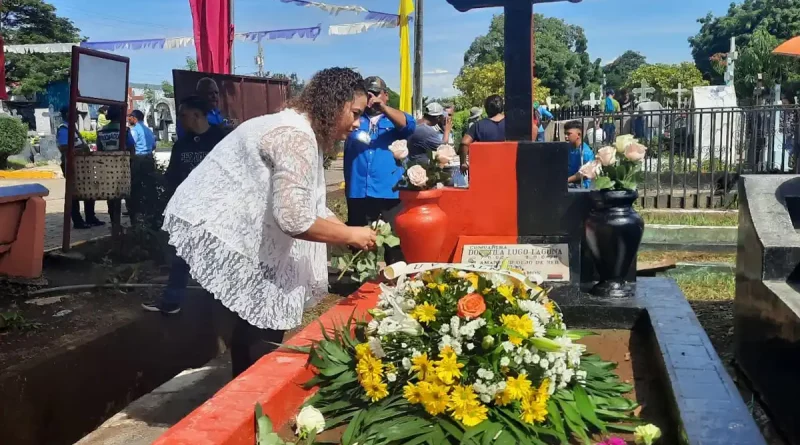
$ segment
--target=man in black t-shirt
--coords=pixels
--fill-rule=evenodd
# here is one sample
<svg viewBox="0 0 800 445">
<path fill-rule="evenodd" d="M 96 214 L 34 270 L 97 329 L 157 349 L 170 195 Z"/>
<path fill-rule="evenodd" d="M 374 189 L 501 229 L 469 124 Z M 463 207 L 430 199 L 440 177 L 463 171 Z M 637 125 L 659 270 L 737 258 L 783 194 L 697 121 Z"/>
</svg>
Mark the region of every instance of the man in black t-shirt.
<svg viewBox="0 0 800 445">
<path fill-rule="evenodd" d="M 488 117 L 480 120 L 470 127 L 467 132 L 462 138 L 460 150 L 461 166 L 461 171 L 466 174 L 469 168 L 468 157 L 470 144 L 474 142 L 501 142 L 505 141 L 505 126 L 504 105 L 502 97 L 498 95 L 491 95 L 486 100 L 484 106 Z"/>
<path fill-rule="evenodd" d="M 178 139 L 172 149 L 169 163 L 165 176 L 168 186 L 173 192 L 203 160 L 206 156 L 230 131 L 219 126 L 209 124 L 207 116 L 209 109 L 208 102 L 197 96 L 191 96 L 181 101 L 178 111 L 179 121 L 186 132 L 184 136 Z M 143 308 L 148 311 L 169 314 L 175 314 L 179 312 L 180 308 L 190 276 L 190 267 L 178 256 L 174 256 L 166 289 L 159 300 L 142 304 Z"/>
</svg>

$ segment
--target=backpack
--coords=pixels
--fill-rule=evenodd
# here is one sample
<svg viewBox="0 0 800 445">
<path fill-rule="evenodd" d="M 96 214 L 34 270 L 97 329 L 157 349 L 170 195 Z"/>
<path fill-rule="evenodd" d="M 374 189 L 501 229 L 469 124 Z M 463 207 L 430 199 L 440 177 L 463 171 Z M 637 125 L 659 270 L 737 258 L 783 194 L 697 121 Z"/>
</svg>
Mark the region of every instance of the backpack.
<svg viewBox="0 0 800 445">
<path fill-rule="evenodd" d="M 605 102 L 605 107 L 604 112 L 608 113 L 612 113 L 616 112 L 613 99 L 609 96 L 607 96 Z"/>
</svg>

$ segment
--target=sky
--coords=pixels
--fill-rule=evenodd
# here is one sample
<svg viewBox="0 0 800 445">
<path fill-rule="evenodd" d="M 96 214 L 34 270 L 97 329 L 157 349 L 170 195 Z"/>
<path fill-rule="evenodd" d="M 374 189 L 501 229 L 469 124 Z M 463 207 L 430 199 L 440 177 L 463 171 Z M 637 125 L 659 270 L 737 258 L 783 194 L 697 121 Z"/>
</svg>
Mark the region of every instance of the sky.
<svg viewBox="0 0 800 445">
<path fill-rule="evenodd" d="M 358 35 L 331 36 L 326 33 L 328 25 L 362 22 L 364 15 L 346 12 L 333 16 L 317 8 L 282 3 L 278 0 L 234 0 L 235 25 L 237 32 L 243 32 L 308 27 L 322 24 L 322 32 L 316 40 L 300 39 L 264 41 L 265 70 L 275 73 L 295 73 L 306 79 L 319 69 L 334 66 L 357 67 L 363 76 L 380 75 L 395 90 L 399 85 L 399 29 L 375 29 Z M 577 4 L 567 2 L 536 5 L 535 12 L 563 19 L 584 29 L 588 39 L 591 60 L 599 58 L 606 64 L 628 50 L 640 51 L 652 63 L 676 63 L 692 59 L 687 39 L 699 30 L 697 19 L 711 12 L 719 16 L 726 12 L 731 0 L 585 0 Z M 96 41 L 192 36 L 191 14 L 188 0 L 138 0 L 134 2 L 103 2 L 103 8 L 86 8 L 86 0 L 50 0 L 59 15 L 67 17 L 79 27 L 83 36 Z M 475 37 L 486 33 L 493 15 L 501 13 L 501 7 L 460 13 L 443 0 L 424 0 L 423 23 L 423 94 L 430 97 L 454 96 L 453 80 L 462 66 L 464 53 Z M 164 80 L 171 80 L 171 69 L 183 67 L 187 56 L 194 56 L 194 47 L 180 49 L 124 51 L 118 53 L 131 58 L 130 82 L 160 84 Z M 236 74 L 254 74 L 257 70 L 255 59 L 257 44 L 237 41 L 234 49 Z M 328 3 L 343 5 L 359 5 L 371 10 L 397 13 L 398 0 L 317 0 Z"/>
</svg>

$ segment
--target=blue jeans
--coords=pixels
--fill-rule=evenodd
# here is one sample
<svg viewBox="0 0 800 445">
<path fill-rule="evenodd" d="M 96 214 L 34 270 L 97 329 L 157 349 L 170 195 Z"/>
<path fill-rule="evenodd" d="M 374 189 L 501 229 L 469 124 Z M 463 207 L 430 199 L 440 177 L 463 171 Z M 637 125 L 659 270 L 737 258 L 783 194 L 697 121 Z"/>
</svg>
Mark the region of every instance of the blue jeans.
<svg viewBox="0 0 800 445">
<path fill-rule="evenodd" d="M 541 132 L 538 132 L 536 140 L 538 142 L 544 142 L 545 140 L 545 132 L 543 131 L 539 131 Z"/>
<path fill-rule="evenodd" d="M 162 296 L 162 303 L 169 304 L 180 305 L 184 299 L 190 276 L 190 267 L 183 259 L 176 255 L 172 262 L 166 289 Z"/>
<path fill-rule="evenodd" d="M 606 140 L 603 142 L 613 144 L 616 138 L 616 128 L 614 123 L 604 123 L 603 126 L 603 132 L 604 130 Z"/>
<path fill-rule="evenodd" d="M 461 172 L 460 167 L 447 167 L 446 170 L 450 174 L 453 181 L 453 186 L 456 187 L 464 188 L 468 186 L 467 177 Z"/>
</svg>

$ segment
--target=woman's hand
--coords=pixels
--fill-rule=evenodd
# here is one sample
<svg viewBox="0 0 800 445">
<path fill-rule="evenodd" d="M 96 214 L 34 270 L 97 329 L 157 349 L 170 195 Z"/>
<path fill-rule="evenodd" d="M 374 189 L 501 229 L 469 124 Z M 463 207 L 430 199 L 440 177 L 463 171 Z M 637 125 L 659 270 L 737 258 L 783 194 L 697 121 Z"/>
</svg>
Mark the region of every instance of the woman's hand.
<svg viewBox="0 0 800 445">
<path fill-rule="evenodd" d="M 375 247 L 376 237 L 376 232 L 372 229 L 368 227 L 350 227 L 350 240 L 348 241 L 348 245 L 363 250 L 369 250 Z"/>
</svg>

